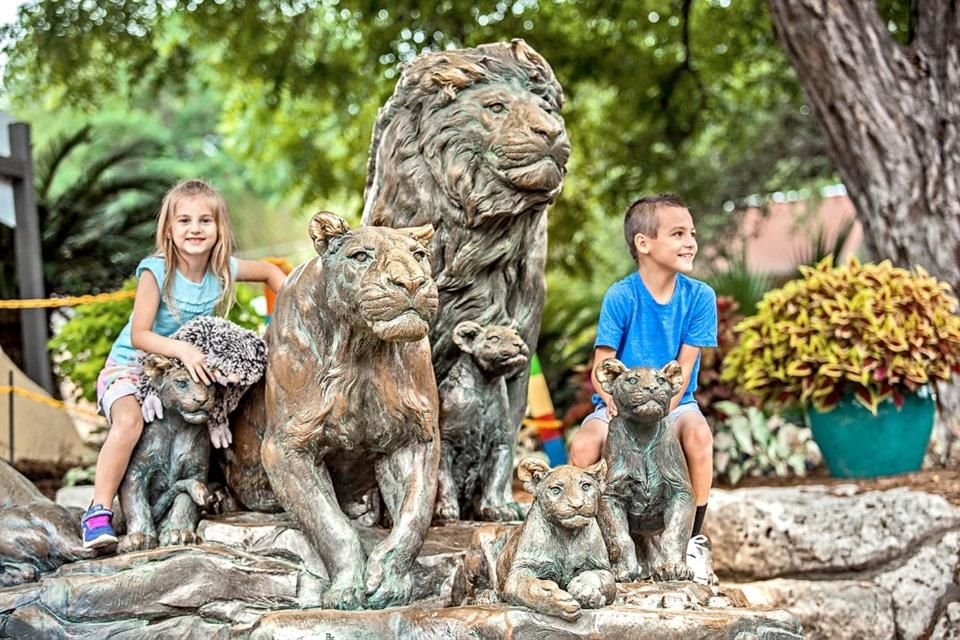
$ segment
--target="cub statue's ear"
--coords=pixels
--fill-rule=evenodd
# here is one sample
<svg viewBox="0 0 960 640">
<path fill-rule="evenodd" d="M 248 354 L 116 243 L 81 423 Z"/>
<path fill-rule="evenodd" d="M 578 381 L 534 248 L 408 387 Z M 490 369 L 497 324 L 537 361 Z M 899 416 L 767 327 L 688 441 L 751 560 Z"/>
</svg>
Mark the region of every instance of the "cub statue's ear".
<svg viewBox="0 0 960 640">
<path fill-rule="evenodd" d="M 601 459 L 600 461 L 584 469 L 585 473 L 593 477 L 597 481 L 600 495 L 606 491 L 606 480 L 608 468 L 605 460 Z"/>
<path fill-rule="evenodd" d="M 602 389 L 608 393 L 612 393 L 612 383 L 626 371 L 625 365 L 615 358 L 607 358 L 599 363 L 595 370 L 595 377 L 600 382 Z"/>
<path fill-rule="evenodd" d="M 453 333 L 453 342 L 464 352 L 470 354 L 474 353 L 474 344 L 477 337 L 482 333 L 482 326 L 476 322 L 466 320 L 457 324 Z"/>
<path fill-rule="evenodd" d="M 674 395 L 679 391 L 683 384 L 683 372 L 680 364 L 675 359 L 666 364 L 661 370 L 661 374 L 667 379 L 671 386 L 671 394 Z"/>
<path fill-rule="evenodd" d="M 171 358 L 158 354 L 150 354 L 143 358 L 143 366 L 144 372 L 148 379 L 155 383 L 168 371 L 176 366 L 175 362 Z"/>
<path fill-rule="evenodd" d="M 328 248 L 330 239 L 344 235 L 349 229 L 349 225 L 343 218 L 329 211 L 320 211 L 312 216 L 309 225 L 309 232 L 310 236 L 313 241 L 315 249 L 318 255 L 322 255 Z"/>
<path fill-rule="evenodd" d="M 525 490 L 530 494 L 534 494 L 537 486 L 546 476 L 550 472 L 550 467 L 538 458 L 532 457 L 526 457 L 520 461 L 517 471 L 518 477 L 523 484 Z"/>
<path fill-rule="evenodd" d="M 432 238 L 433 238 L 435 231 L 433 226 L 429 224 L 421 226 L 415 227 L 401 228 L 397 230 L 417 241 L 426 248 Z"/>
</svg>

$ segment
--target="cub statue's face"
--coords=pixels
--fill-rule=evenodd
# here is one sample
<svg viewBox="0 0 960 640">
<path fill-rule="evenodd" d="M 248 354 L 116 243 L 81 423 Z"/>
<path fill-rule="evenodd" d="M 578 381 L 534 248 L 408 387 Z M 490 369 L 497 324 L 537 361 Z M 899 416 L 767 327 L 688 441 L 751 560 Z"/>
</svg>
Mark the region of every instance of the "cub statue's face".
<svg viewBox="0 0 960 640">
<path fill-rule="evenodd" d="M 627 369 L 624 364 L 613 357 L 600 362 L 595 374 L 603 389 L 612 395 L 620 416 L 637 418 L 644 422 L 653 422 L 661 420 L 669 413 L 670 401 L 679 391 L 683 382 L 682 368 L 677 361 L 671 361 L 661 369 L 642 367 Z"/>
<path fill-rule="evenodd" d="M 534 496 L 534 501 L 547 521 L 557 524 L 567 529 L 577 529 L 586 526 L 596 518 L 600 499 L 606 487 L 607 464 L 604 460 L 584 469 L 570 465 L 561 465 L 552 469 L 538 458 L 528 457 L 520 461 L 517 473 L 526 491 Z"/>
<path fill-rule="evenodd" d="M 513 326 L 495 325 L 482 326 L 474 321 L 462 321 L 454 329 L 453 341 L 463 352 L 471 355 L 479 368 L 490 376 L 500 376 L 510 374 L 527 366 L 529 357 L 529 349 Z"/>
<path fill-rule="evenodd" d="M 175 412 L 179 413 L 187 424 L 200 425 L 206 423 L 215 404 L 215 395 L 213 387 L 193 380 L 186 368 L 169 358 L 154 353 L 144 359 L 144 370 L 153 388 L 158 391 L 158 395 L 166 415 Z"/>
<path fill-rule="evenodd" d="M 309 225 L 310 235 L 323 264 L 327 302 L 331 310 L 344 321 L 365 326 L 383 341 L 418 341 L 427 335 L 430 321 L 438 309 L 438 294 L 428 259 L 427 244 L 434 234 L 432 226 L 395 229 L 384 227 L 366 227 L 350 230 L 345 220 L 329 212 L 321 212 L 314 215 Z"/>
</svg>

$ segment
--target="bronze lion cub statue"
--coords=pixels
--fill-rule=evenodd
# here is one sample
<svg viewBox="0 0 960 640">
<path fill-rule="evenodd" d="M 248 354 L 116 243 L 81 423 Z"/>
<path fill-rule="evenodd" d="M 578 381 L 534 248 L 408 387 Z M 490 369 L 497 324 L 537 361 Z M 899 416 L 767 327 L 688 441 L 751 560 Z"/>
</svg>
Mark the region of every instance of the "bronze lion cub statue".
<svg viewBox="0 0 960 640">
<path fill-rule="evenodd" d="M 567 464 L 552 469 L 539 459 L 530 457 L 520 461 L 517 472 L 526 490 L 535 497 L 524 522 L 511 532 L 505 532 L 501 526 L 487 525 L 477 531 L 461 572 L 454 584 L 455 600 L 464 595 L 470 601 L 498 600 L 571 621 L 579 619 L 582 609 L 600 608 L 614 601 L 616 594 L 616 586 L 601 532 L 596 519 L 605 485 L 606 463 L 602 460 L 585 470 Z M 482 587 L 492 587 L 496 595 L 483 592 Z"/>
<path fill-rule="evenodd" d="M 610 421 L 604 456 L 608 469 L 607 484 L 598 517 L 617 580 L 623 582 L 649 577 L 657 581 L 692 580 L 693 574 L 684 561 L 695 514 L 695 504 L 692 487 L 683 453 L 668 416 L 671 399 L 681 388 L 683 377 L 680 364 L 673 360 L 661 369 L 641 367 L 629 369 L 613 357 L 600 362 L 595 375 L 605 391 L 612 395 L 619 414 Z"/>
<path fill-rule="evenodd" d="M 352 230 L 341 217 L 322 211 L 310 220 L 309 231 L 318 255 L 292 272 L 281 289 L 267 334 L 268 360 L 265 382 L 245 397 L 242 414 L 234 425 L 234 461 L 227 470 L 228 483 L 243 505 L 267 503 L 268 487 L 300 528 L 328 570 L 332 583 L 323 596 L 323 606 L 343 609 L 376 608 L 406 604 L 413 589 L 412 568 L 430 525 L 436 491 L 439 458 L 438 399 L 427 334 L 439 300 L 431 274 L 427 245 L 433 234 L 431 226 L 397 229 L 367 226 Z M 390 533 L 366 556 L 350 520 L 361 520 L 365 509 L 378 511 L 381 496 L 393 524 Z M 261 461 L 270 482 L 265 483 L 256 471 Z"/>
<path fill-rule="evenodd" d="M 166 410 L 164 416 L 146 425 L 133 453 L 119 491 L 119 500 L 126 522 L 127 533 L 118 543 L 118 551 L 123 552 L 153 548 L 159 545 L 191 544 L 198 541 L 195 531 L 200 515 L 199 509 L 211 498 L 206 486 L 211 445 L 206 426 L 214 406 L 216 396 L 212 387 L 193 381 L 188 371 L 171 359 L 151 353 L 143 359 L 144 373 Z"/>
<path fill-rule="evenodd" d="M 505 378 L 527 367 L 529 350 L 514 327 L 501 325 L 482 326 L 474 321 L 463 321 L 456 326 L 453 338 L 461 351 L 461 355 L 447 377 L 439 385 L 440 409 L 441 458 L 438 493 L 434 516 L 442 521 L 473 517 L 482 520 L 516 520 L 523 517 L 523 511 L 512 499 L 513 452 L 516 439 L 514 425 L 509 417 L 509 402 Z"/>
</svg>

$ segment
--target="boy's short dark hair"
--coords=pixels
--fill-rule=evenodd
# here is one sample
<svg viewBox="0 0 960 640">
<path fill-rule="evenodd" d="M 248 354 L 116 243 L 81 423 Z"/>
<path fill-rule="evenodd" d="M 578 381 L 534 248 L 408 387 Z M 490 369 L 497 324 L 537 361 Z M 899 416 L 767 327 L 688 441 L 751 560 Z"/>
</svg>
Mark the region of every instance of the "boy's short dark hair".
<svg viewBox="0 0 960 640">
<path fill-rule="evenodd" d="M 627 209 L 624 220 L 624 236 L 633 260 L 636 262 L 638 257 L 634 239 L 637 234 L 642 234 L 651 238 L 656 238 L 659 222 L 658 210 L 662 207 L 673 207 L 688 208 L 679 195 L 669 193 L 642 197 L 631 204 Z"/>
</svg>

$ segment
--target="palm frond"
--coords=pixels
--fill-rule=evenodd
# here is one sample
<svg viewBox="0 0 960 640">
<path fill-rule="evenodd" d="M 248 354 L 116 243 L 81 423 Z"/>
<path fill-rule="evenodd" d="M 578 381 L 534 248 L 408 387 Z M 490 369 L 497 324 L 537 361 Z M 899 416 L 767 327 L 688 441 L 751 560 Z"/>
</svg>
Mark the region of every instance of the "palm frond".
<svg viewBox="0 0 960 640">
<path fill-rule="evenodd" d="M 92 129 L 89 124 L 70 134 L 64 134 L 53 138 L 43 150 L 34 157 L 34 187 L 37 195 L 37 199 L 42 201 L 47 200 L 57 169 L 72 151 L 83 144 L 88 143 L 92 140 L 91 133 Z"/>
</svg>

